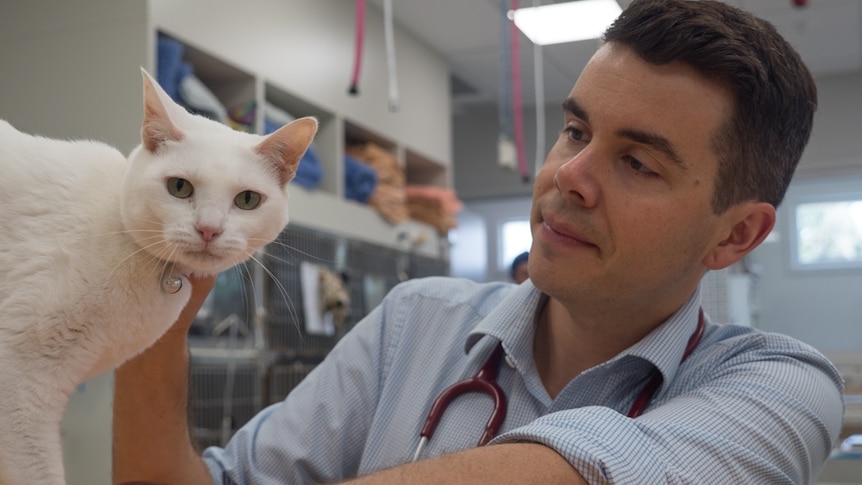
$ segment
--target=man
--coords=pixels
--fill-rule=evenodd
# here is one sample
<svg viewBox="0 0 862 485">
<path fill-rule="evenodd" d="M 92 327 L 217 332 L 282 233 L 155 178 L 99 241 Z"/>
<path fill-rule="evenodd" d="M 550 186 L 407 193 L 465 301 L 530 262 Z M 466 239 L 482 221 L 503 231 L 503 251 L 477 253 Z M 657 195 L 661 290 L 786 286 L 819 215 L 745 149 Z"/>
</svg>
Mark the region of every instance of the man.
<svg viewBox="0 0 862 485">
<path fill-rule="evenodd" d="M 515 283 L 520 284 L 529 278 L 529 272 L 528 264 L 529 252 L 523 252 L 514 258 L 510 270 L 510 276 Z"/>
<path fill-rule="evenodd" d="M 529 259 L 530 280 L 520 285 L 475 283 L 441 278 L 411 281 L 394 289 L 384 302 L 345 336 L 327 358 L 285 401 L 263 411 L 235 435 L 226 449 L 208 448 L 202 460 L 192 448 L 185 428 L 186 330 L 211 281 L 194 281 L 196 297 L 175 327 L 157 345 L 116 372 L 115 405 L 115 481 L 146 480 L 162 483 L 322 483 L 360 476 L 356 483 L 770 483 L 812 483 L 837 438 L 843 415 L 841 381 L 834 368 L 811 347 L 783 336 L 712 323 L 699 312 L 699 282 L 706 271 L 728 267 L 754 249 L 772 229 L 776 212 L 810 133 L 816 99 L 814 83 L 798 56 L 770 25 L 723 4 L 680 0 L 635 0 L 611 28 L 564 103 L 564 127 L 535 183 L 531 220 L 534 240 Z M 492 410 L 491 398 L 476 392 L 453 399 L 415 463 L 409 465 L 432 402 L 448 385 L 477 373 L 501 342 L 506 357 L 492 367 L 508 401 L 502 427 L 488 446 L 475 446 Z"/>
</svg>

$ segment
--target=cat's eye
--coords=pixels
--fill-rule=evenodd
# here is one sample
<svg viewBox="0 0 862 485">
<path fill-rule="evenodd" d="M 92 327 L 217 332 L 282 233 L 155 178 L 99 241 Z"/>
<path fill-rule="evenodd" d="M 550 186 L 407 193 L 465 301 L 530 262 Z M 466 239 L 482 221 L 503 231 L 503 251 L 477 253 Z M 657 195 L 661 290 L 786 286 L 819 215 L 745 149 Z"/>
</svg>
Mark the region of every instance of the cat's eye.
<svg viewBox="0 0 862 485">
<path fill-rule="evenodd" d="M 193 186 L 189 181 L 181 178 L 172 177 L 167 180 L 167 189 L 172 196 L 183 199 L 190 197 L 193 193 Z"/>
<path fill-rule="evenodd" d="M 241 192 L 236 196 L 234 200 L 237 207 L 244 210 L 250 210 L 254 209 L 259 206 L 262 200 L 261 196 L 259 193 L 249 190 Z"/>
</svg>

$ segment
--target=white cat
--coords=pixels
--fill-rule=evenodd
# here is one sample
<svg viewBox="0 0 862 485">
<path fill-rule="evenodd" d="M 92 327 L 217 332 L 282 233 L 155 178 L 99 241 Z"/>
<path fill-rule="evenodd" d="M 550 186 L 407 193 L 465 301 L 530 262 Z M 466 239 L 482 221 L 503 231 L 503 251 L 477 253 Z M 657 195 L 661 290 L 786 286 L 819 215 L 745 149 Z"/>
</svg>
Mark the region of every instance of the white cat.
<svg viewBox="0 0 862 485">
<path fill-rule="evenodd" d="M 176 319 L 190 296 L 189 274 L 215 274 L 249 258 L 254 250 L 274 240 L 288 222 L 286 187 L 318 128 L 315 118 L 301 118 L 266 137 L 239 132 L 203 117 L 191 115 L 173 101 L 144 71 L 144 118 L 141 133 L 142 144 L 127 158 L 110 146 L 90 141 L 62 141 L 26 135 L 0 120 L 0 485 L 57 485 L 65 483 L 59 429 L 68 398 L 80 382 L 115 367 L 150 346 Z"/>
</svg>

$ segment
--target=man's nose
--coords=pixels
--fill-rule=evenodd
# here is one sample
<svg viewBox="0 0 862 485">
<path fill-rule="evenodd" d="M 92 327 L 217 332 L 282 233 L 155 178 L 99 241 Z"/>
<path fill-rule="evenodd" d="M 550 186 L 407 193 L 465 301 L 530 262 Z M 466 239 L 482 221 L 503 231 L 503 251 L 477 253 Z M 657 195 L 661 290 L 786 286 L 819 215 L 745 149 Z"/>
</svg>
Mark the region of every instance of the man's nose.
<svg viewBox="0 0 862 485">
<path fill-rule="evenodd" d="M 598 153 L 588 145 L 576 155 L 561 165 L 557 170 L 554 176 L 554 182 L 557 189 L 565 199 L 586 207 L 594 207 L 598 201 L 600 193 L 599 168 L 599 162 Z"/>
</svg>

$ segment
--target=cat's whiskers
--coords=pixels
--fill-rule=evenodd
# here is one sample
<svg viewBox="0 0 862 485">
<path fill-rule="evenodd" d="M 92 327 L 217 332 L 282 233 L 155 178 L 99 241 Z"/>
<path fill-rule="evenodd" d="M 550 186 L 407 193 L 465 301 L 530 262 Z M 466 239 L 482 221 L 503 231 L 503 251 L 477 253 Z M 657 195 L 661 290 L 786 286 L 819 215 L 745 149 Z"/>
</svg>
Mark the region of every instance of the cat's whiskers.
<svg viewBox="0 0 862 485">
<path fill-rule="evenodd" d="M 148 251 L 152 248 L 161 244 L 163 245 L 162 250 L 158 251 L 160 256 L 170 250 L 170 254 L 173 255 L 176 250 L 176 244 L 172 251 L 170 249 L 170 245 L 159 237 L 159 240 L 149 245 L 139 247 L 138 249 L 127 255 L 115 265 L 106 278 L 106 281 L 109 281 L 116 271 L 128 260 L 143 251 Z M 160 262 L 167 262 L 165 258 L 158 257 L 154 256 L 154 262 L 156 265 Z M 153 274 L 157 273 L 159 269 L 158 266 L 154 266 L 152 275 Z"/>
<path fill-rule="evenodd" d="M 153 261 L 154 266 L 149 276 L 156 277 L 162 274 L 179 249 L 178 245 L 169 243 L 163 240 L 161 231 L 151 230 L 155 235 L 137 239 L 139 243 L 149 240 L 154 240 L 151 244 L 145 245 L 125 258 L 121 263 L 141 251 L 145 250 L 156 254 Z M 301 328 L 300 319 L 296 304 L 285 286 L 267 263 L 252 253 L 246 261 L 255 263 L 274 284 L 278 294 L 283 300 L 288 313 L 299 336 L 300 342 L 304 342 L 305 338 Z M 282 242 L 276 240 L 269 243 L 285 249 L 284 253 L 290 257 L 281 258 L 274 255 L 272 251 L 266 251 L 266 257 L 273 261 L 295 266 L 303 260 L 313 260 L 328 263 L 333 261 L 318 257 Z M 247 273 L 253 296 L 255 281 L 249 267 L 242 263 L 238 264 L 246 267 L 241 269 Z M 249 238 L 253 242 L 260 241 L 267 242 L 261 239 Z M 246 307 L 254 309 L 254 304 L 249 305 L 247 301 Z M 153 251 L 153 247 L 161 246 L 157 251 Z M 248 300 L 248 293 L 244 293 L 244 299 Z M 137 230 L 137 232 L 149 232 L 146 230 Z"/>
<path fill-rule="evenodd" d="M 122 229 L 124 230 L 111 231 L 95 234 L 88 234 L 86 235 L 82 234 L 75 238 L 75 241 L 88 241 L 111 237 L 121 235 L 131 234 L 132 232 L 141 233 L 148 232 L 152 232 L 156 234 L 155 236 L 149 236 L 143 239 L 145 239 L 153 237 L 157 237 L 163 232 L 158 230 L 132 230 Z"/>
<path fill-rule="evenodd" d="M 165 275 L 167 269 L 174 257 L 176 253 L 179 249 L 179 245 L 173 244 L 173 245 L 166 243 L 163 247 L 162 251 L 158 252 L 161 256 L 163 254 L 167 256 L 158 258 L 162 262 L 160 274 Z"/>
<path fill-rule="evenodd" d="M 263 324 L 258 317 L 257 300 L 257 289 L 255 286 L 256 281 L 250 267 L 244 262 L 237 265 L 237 271 L 241 271 L 245 274 L 239 281 L 242 291 L 242 298 L 245 304 L 244 307 L 247 311 L 245 320 L 248 328 L 251 332 L 257 346 L 262 346 L 264 342 L 257 342 L 257 338 L 262 338 L 265 330 L 259 327 Z M 250 285 L 250 290 L 245 288 L 246 283 Z"/>
<path fill-rule="evenodd" d="M 312 255 L 296 248 L 277 239 L 271 242 L 267 246 L 275 246 L 286 251 L 280 251 L 290 257 L 284 258 L 276 256 L 273 251 L 266 251 L 265 253 L 268 260 L 294 267 L 304 260 L 314 260 L 327 263 L 332 263 L 332 261 Z M 284 300 L 289 313 L 289 316 L 292 320 L 299 336 L 300 342 L 303 343 L 305 339 L 300 324 L 301 319 L 298 313 L 297 308 L 286 288 L 273 271 L 263 262 L 252 256 L 252 258 L 263 270 L 275 284 L 281 296 Z M 296 254 L 297 253 L 305 258 L 299 258 Z"/>
<path fill-rule="evenodd" d="M 284 258 L 273 255 L 267 255 L 270 260 L 290 266 L 297 266 L 299 260 L 295 258 Z"/>
<path fill-rule="evenodd" d="M 135 240 L 138 245 L 145 244 L 150 244 L 152 240 L 158 242 L 164 240 L 163 234 L 161 232 L 157 232 L 157 233 L 149 236 L 139 237 L 135 238 Z"/>
<path fill-rule="evenodd" d="M 161 258 L 162 263 L 162 267 L 159 273 L 159 282 L 163 290 L 173 294 L 182 288 L 182 279 L 177 280 L 178 277 L 173 273 L 169 267 L 172 263 L 170 263 L 179 248 L 178 245 L 168 245 L 165 250 L 170 249 L 170 252 L 167 258 Z M 176 288 L 172 291 L 167 289 L 165 285 L 168 285 Z"/>
<path fill-rule="evenodd" d="M 271 253 L 266 253 L 274 259 L 280 262 L 291 265 L 295 265 L 303 260 L 311 260 L 327 263 L 333 263 L 333 260 L 323 258 L 313 255 L 281 241 L 276 240 L 269 244 L 284 248 L 287 256 L 291 256 L 291 259 L 274 257 Z M 304 259 L 299 258 L 293 253 L 297 253 L 301 256 L 304 256 Z"/>
<path fill-rule="evenodd" d="M 125 227 L 115 231 L 110 231 L 102 233 L 88 235 L 88 237 L 98 238 L 99 237 L 104 237 L 122 234 L 128 234 L 133 232 L 138 233 L 151 232 L 160 233 L 164 232 L 160 229 L 130 229 Z M 151 224 L 157 227 L 162 223 L 157 219 L 139 219 L 139 223 L 140 222 Z"/>
<path fill-rule="evenodd" d="M 283 284 L 279 279 L 267 266 L 264 262 L 252 255 L 249 260 L 255 262 L 273 282 L 284 301 L 294 325 L 300 336 L 300 340 L 304 340 L 299 323 L 300 319 L 297 311 L 296 306 L 291 298 L 289 293 Z"/>
</svg>

